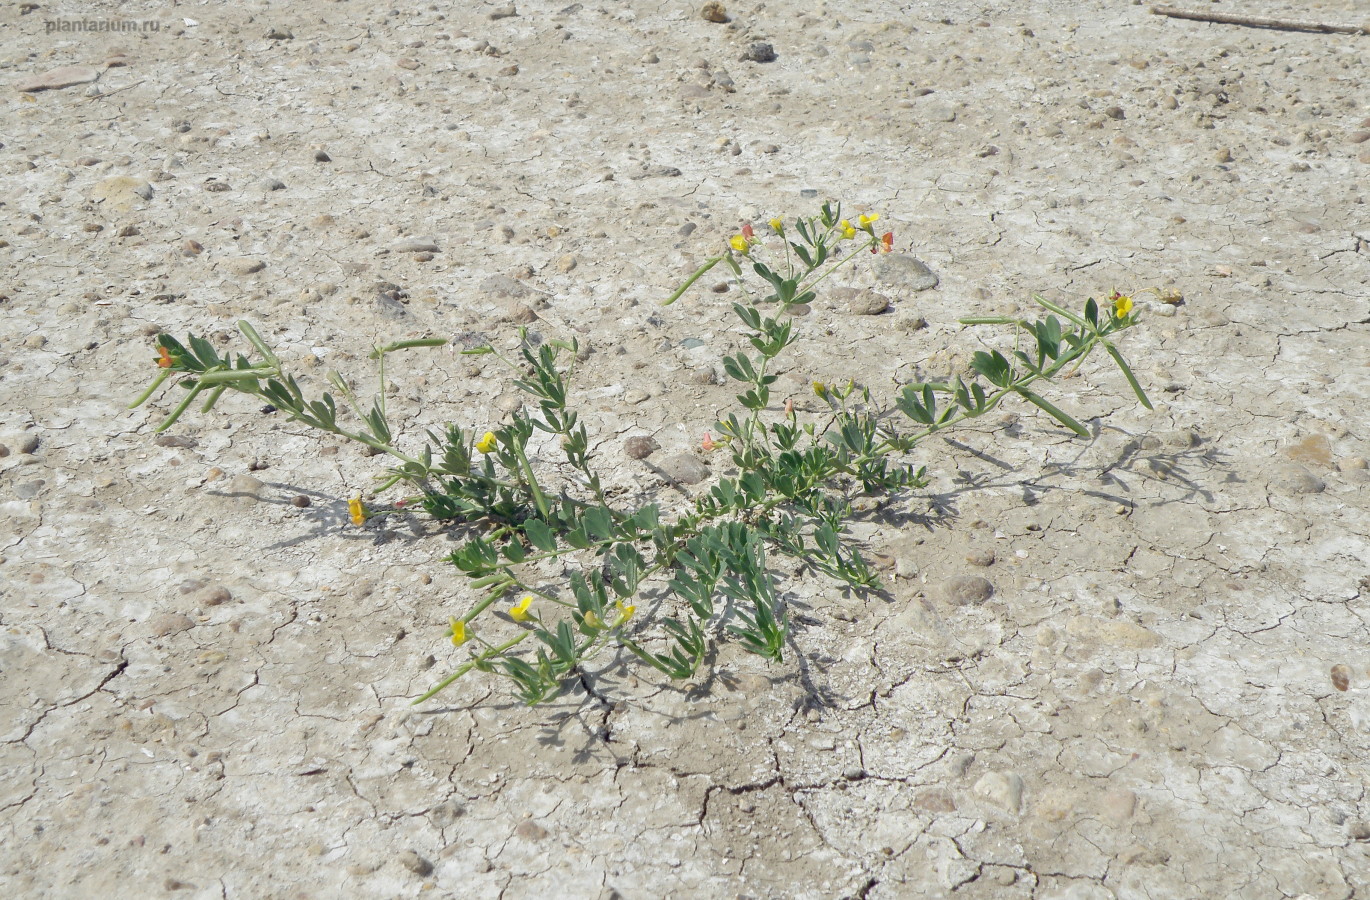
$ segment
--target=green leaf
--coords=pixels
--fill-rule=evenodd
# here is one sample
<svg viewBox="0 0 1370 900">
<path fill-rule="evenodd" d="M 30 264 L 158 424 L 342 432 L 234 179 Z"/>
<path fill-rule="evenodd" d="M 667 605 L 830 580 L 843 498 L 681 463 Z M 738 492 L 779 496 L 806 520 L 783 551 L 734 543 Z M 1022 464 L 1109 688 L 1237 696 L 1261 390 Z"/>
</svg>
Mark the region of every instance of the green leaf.
<svg viewBox="0 0 1370 900">
<path fill-rule="evenodd" d="M 1081 437 L 1090 438 L 1091 434 L 1085 427 L 1072 417 L 1027 388 L 1019 388 L 1018 392 L 1027 400 L 1042 409 L 1062 424 L 1069 428 Z"/>
<path fill-rule="evenodd" d="M 1013 375 L 1011 366 L 1002 354 L 997 350 L 990 353 L 983 351 L 978 351 L 974 354 L 971 365 L 972 369 L 997 386 L 1006 388 L 1013 381 Z"/>
<path fill-rule="evenodd" d="M 553 552 L 556 547 L 555 537 L 547 524 L 537 519 L 529 519 L 522 524 L 522 531 L 532 545 L 542 552 Z"/>
<path fill-rule="evenodd" d="M 602 506 L 593 506 L 586 509 L 582 515 L 582 527 L 594 538 L 598 540 L 608 540 L 614 538 L 617 533 L 609 511 Z"/>
<path fill-rule="evenodd" d="M 1152 405 L 1140 384 L 1122 356 L 1112 344 L 1105 342 L 1105 348 L 1123 373 L 1138 399 L 1145 408 L 1149 410 L 1153 409 Z"/>
</svg>

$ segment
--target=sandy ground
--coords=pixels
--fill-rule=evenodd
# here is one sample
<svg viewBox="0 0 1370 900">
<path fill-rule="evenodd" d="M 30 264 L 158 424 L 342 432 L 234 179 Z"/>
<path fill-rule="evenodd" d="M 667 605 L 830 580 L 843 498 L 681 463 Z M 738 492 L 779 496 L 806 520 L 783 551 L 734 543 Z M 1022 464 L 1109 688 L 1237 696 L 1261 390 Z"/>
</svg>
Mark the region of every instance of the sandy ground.
<svg viewBox="0 0 1370 900">
<path fill-rule="evenodd" d="M 1370 207 L 1370 37 L 1273 31 L 1164 19 L 1125 1 L 729 3 L 730 24 L 707 23 L 690 3 L 547 0 L 465 4 L 40 2 L 0 10 L 0 236 L 0 617 L 0 892 L 9 897 L 609 897 L 1364 898 L 1370 881 L 1370 479 Z M 349 526 L 345 499 L 372 486 L 379 462 L 233 399 L 154 438 L 166 402 L 125 410 L 150 374 L 157 330 L 225 337 L 247 316 L 313 384 L 332 365 L 362 377 L 372 342 L 425 334 L 509 343 L 517 322 L 591 346 L 575 382 L 610 484 L 625 497 L 684 502 L 648 464 L 690 449 L 732 399 L 716 361 L 738 345 L 721 276 L 669 309 L 656 303 L 744 222 L 812 213 L 825 197 L 877 212 L 941 283 L 921 292 L 859 267 L 819 296 L 777 389 L 812 406 L 808 382 L 859 376 L 877 390 L 959 365 L 978 345 L 956 317 L 1030 310 L 1034 290 L 1065 303 L 1153 286 L 1182 293 L 1179 305 L 1138 297 L 1147 319 L 1124 343 L 1157 408 L 1139 409 L 1115 369 L 1094 362 L 1051 393 L 1098 432 L 1083 442 L 1024 408 L 919 448 L 936 477 L 926 492 L 855 522 L 853 533 L 889 566 L 889 595 L 859 600 L 810 575 L 785 582 L 797 644 L 782 667 L 724 648 L 709 677 L 682 689 L 610 658 L 548 707 L 521 708 L 501 684 L 470 678 L 422 708 L 408 703 L 461 658 L 442 631 L 475 597 L 443 559 L 451 540 L 418 518 Z M 513 395 L 499 368 L 439 350 L 398 359 L 391 405 L 413 432 L 448 419 L 479 429 L 503 416 Z M 1253 2 L 1204 8 L 1347 24 L 1367 18 L 1365 2 Z M 956 606 L 946 582 L 970 574 L 993 582 L 988 601 Z M 54 30 L 47 21 L 155 21 L 141 33 Z M 25 80 L 65 66 L 93 66 L 65 88 L 24 92 Z M 625 439 L 648 433 L 663 448 L 643 463 L 624 454 Z M 743 60 L 753 42 L 771 43 L 774 61 Z M 868 288 L 892 307 L 862 316 Z"/>
</svg>

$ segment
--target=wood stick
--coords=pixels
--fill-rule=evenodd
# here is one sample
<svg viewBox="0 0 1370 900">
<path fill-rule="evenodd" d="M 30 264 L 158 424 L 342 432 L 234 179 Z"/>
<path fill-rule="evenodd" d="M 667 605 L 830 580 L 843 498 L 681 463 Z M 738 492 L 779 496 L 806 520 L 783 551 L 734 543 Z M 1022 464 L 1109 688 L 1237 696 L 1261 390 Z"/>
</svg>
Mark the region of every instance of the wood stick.
<svg viewBox="0 0 1370 900">
<path fill-rule="evenodd" d="M 1153 6 L 1150 11 L 1156 15 L 1215 23 L 1284 30 L 1365 35 L 1370 33 L 1370 23 L 1360 26 L 1349 26 L 1243 16 L 1184 10 L 1168 6 Z"/>
</svg>

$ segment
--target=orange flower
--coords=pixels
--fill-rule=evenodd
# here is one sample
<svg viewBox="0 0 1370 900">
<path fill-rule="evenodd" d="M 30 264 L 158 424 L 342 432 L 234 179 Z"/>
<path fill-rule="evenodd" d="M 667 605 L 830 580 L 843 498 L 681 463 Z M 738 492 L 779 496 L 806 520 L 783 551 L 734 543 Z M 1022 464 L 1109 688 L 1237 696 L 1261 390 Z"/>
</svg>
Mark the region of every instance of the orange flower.
<svg viewBox="0 0 1370 900">
<path fill-rule="evenodd" d="M 711 436 L 711 433 L 706 431 L 701 444 L 702 449 L 706 451 L 711 451 L 715 449 L 716 445 Z"/>
<path fill-rule="evenodd" d="M 753 226 L 749 223 L 744 223 L 741 228 L 741 233 L 749 242 L 755 238 Z"/>
<path fill-rule="evenodd" d="M 159 358 L 155 361 L 157 366 L 163 368 L 170 368 L 174 365 L 174 361 L 168 349 L 164 346 L 158 346 Z"/>
<path fill-rule="evenodd" d="M 894 235 L 892 231 L 884 233 L 881 240 L 882 251 L 887 253 L 892 252 L 893 248 Z"/>
</svg>

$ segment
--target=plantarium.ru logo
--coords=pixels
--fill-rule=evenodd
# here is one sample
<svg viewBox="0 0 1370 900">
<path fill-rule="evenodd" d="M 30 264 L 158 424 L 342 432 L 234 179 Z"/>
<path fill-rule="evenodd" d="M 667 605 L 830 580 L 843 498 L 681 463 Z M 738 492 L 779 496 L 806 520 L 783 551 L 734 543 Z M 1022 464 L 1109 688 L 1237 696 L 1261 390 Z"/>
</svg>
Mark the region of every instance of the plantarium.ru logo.
<svg viewBox="0 0 1370 900">
<path fill-rule="evenodd" d="M 160 28 L 160 22 L 156 20 L 94 19 L 84 18 L 80 19 L 53 19 L 45 20 L 45 33 L 96 32 L 157 32 Z"/>
</svg>

